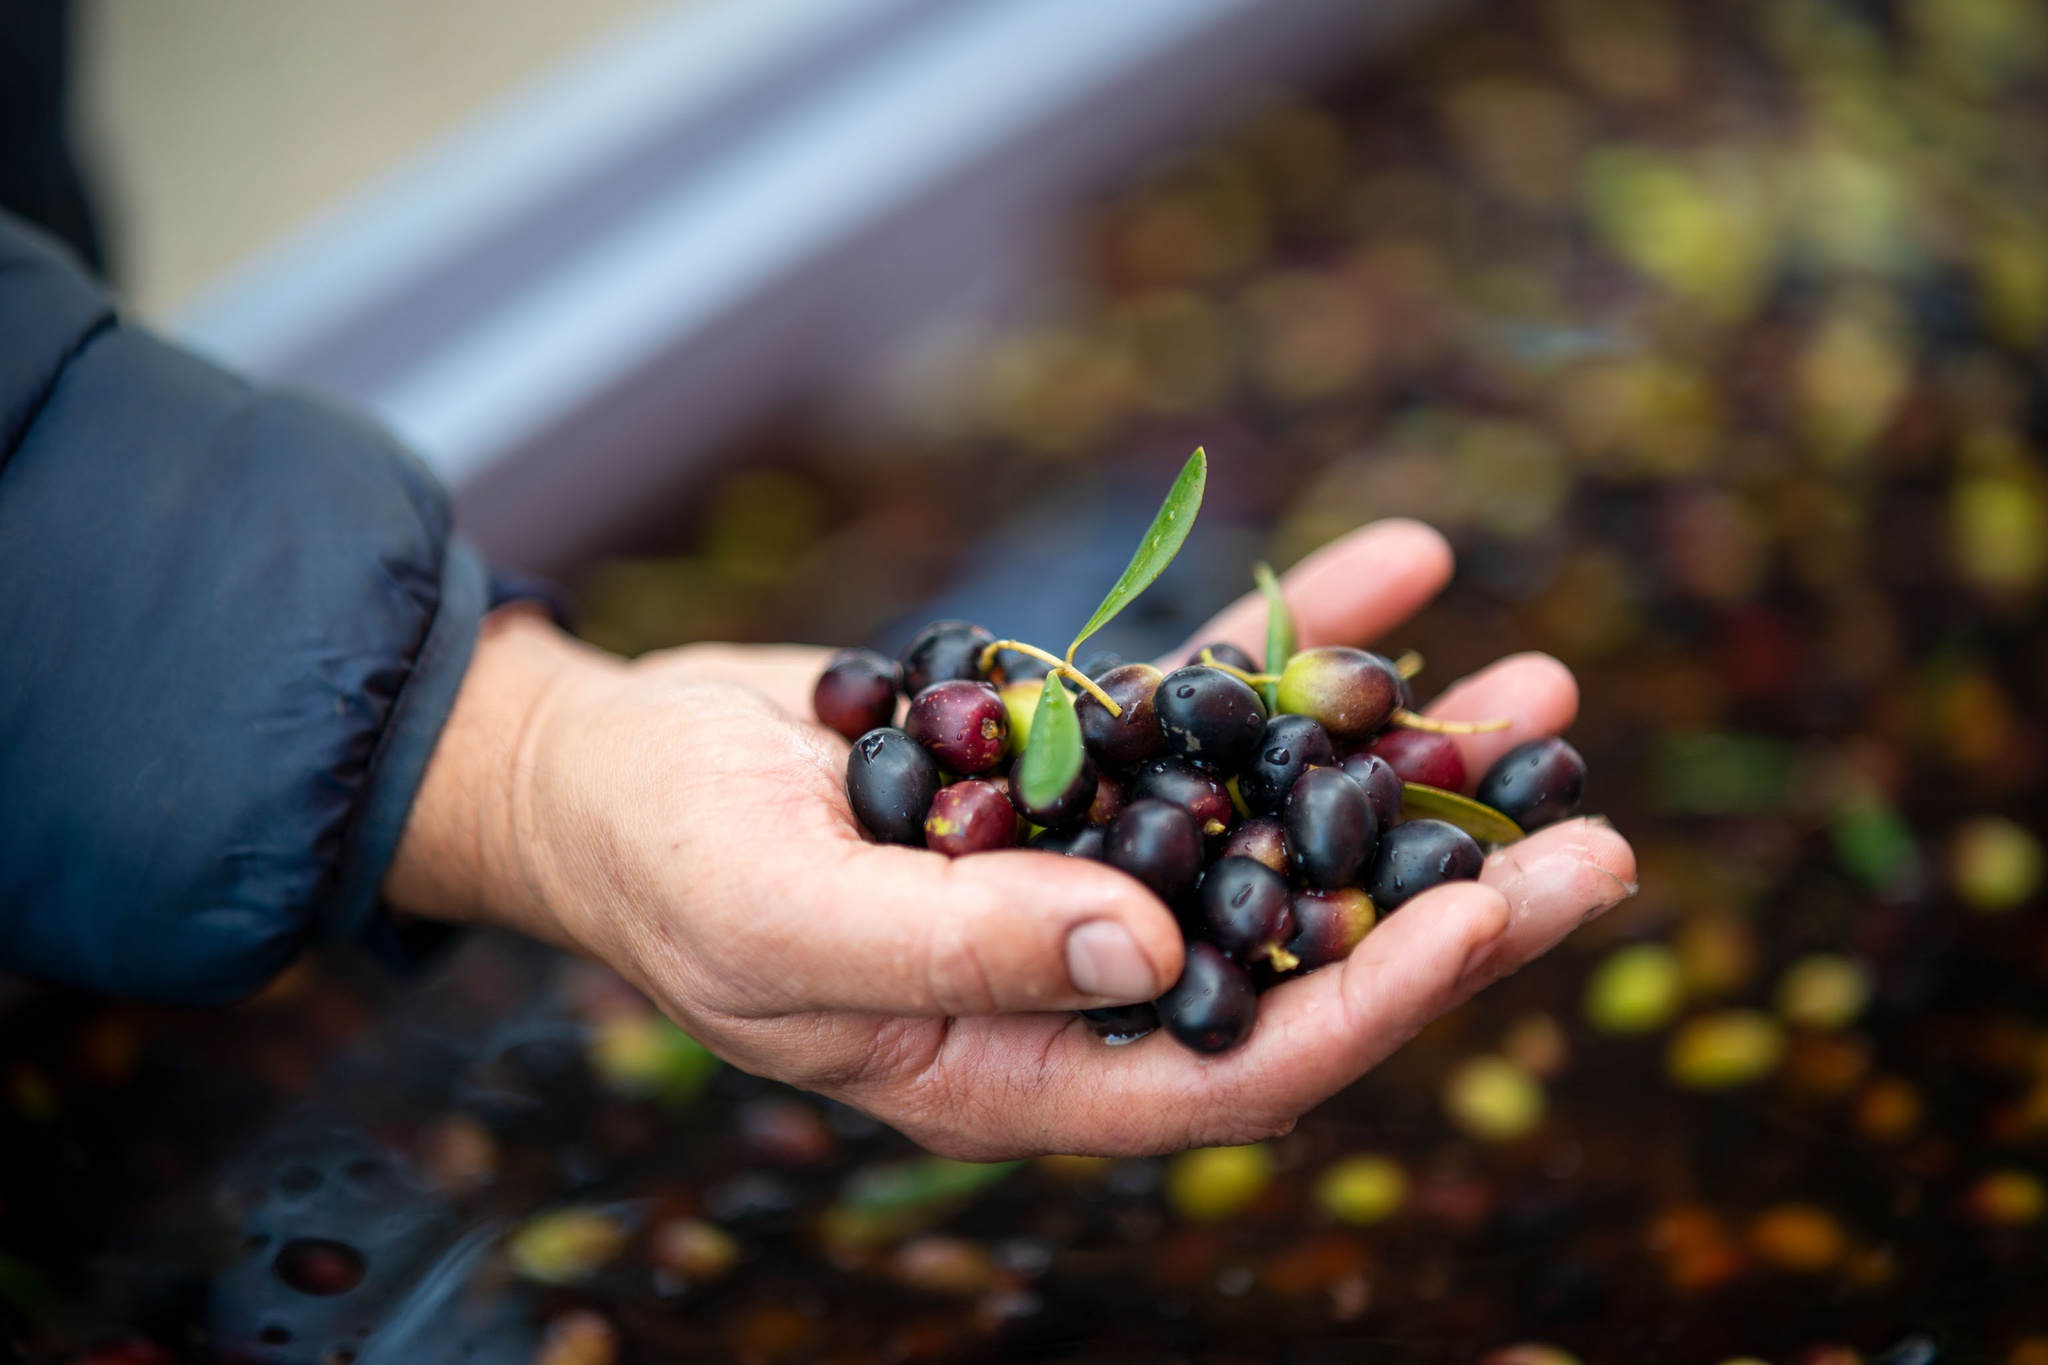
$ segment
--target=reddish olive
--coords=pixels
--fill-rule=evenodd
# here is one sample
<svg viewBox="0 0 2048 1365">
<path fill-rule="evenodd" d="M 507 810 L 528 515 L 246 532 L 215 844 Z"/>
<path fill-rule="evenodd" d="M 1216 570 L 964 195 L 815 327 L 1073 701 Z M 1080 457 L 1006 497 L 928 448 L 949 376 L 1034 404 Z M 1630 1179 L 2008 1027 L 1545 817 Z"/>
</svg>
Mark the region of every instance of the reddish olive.
<svg viewBox="0 0 2048 1365">
<path fill-rule="evenodd" d="M 1008 740 L 1008 711 L 999 692 L 987 683 L 951 679 L 928 687 L 912 698 L 903 729 L 928 750 L 943 769 L 958 775 L 976 775 L 993 767 L 1003 758 Z"/>
<path fill-rule="evenodd" d="M 894 718 L 900 673 L 897 662 L 868 649 L 846 649 L 833 654 L 815 686 L 813 699 L 814 711 L 821 722 L 851 741 L 875 728 L 889 725 Z"/>
<path fill-rule="evenodd" d="M 965 780 L 942 788 L 934 797 L 924 823 L 925 845 L 951 857 L 1015 846 L 1021 829 L 1016 811 L 1003 787 L 987 780 Z"/>
</svg>

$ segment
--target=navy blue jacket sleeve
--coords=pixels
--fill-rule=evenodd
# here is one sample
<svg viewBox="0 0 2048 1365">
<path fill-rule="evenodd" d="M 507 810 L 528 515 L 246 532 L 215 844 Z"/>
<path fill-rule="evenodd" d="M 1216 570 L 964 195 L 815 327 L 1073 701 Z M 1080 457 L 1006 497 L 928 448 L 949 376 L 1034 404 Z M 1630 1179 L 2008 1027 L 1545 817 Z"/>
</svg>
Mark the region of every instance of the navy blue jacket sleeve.
<svg viewBox="0 0 2048 1365">
<path fill-rule="evenodd" d="M 376 893 L 469 658 L 488 590 L 482 566 L 451 537 L 445 496 L 422 466 L 376 427 L 310 399 L 257 389 L 122 322 L 59 249 L 0 214 L 0 966 L 101 991 L 175 1003 L 220 1003 L 252 993 L 316 936 L 361 938 L 382 931 Z"/>
</svg>

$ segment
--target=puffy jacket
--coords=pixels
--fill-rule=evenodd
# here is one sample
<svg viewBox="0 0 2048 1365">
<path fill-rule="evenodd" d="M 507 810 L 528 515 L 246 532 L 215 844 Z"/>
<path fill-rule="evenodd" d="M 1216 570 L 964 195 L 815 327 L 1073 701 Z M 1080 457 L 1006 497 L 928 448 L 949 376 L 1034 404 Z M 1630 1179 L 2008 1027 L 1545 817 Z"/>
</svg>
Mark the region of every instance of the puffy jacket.
<svg viewBox="0 0 2048 1365">
<path fill-rule="evenodd" d="M 253 992 L 315 937 L 390 939 L 377 896 L 416 790 L 467 665 L 490 588 L 482 565 L 451 537 L 446 498 L 422 465 L 372 424 L 309 398 L 256 388 L 124 323 L 60 246 L 0 214 L 0 967 L 100 991 L 190 1005 L 224 1002 Z"/>
</svg>

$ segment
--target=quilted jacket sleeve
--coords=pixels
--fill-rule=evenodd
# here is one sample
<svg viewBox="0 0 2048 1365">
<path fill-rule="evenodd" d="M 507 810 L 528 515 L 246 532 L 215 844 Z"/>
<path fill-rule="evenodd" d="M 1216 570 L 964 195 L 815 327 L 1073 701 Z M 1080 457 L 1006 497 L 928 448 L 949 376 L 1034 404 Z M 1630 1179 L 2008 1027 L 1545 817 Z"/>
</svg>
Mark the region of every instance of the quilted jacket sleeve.
<svg viewBox="0 0 2048 1365">
<path fill-rule="evenodd" d="M 360 938 L 383 930 L 376 893 L 469 658 L 489 589 L 480 563 L 451 537 L 445 496 L 422 466 L 375 426 L 306 398 L 257 389 L 124 323 L 56 246 L 0 215 L 0 967 L 111 993 L 200 1005 L 252 993 L 315 936 Z"/>
</svg>

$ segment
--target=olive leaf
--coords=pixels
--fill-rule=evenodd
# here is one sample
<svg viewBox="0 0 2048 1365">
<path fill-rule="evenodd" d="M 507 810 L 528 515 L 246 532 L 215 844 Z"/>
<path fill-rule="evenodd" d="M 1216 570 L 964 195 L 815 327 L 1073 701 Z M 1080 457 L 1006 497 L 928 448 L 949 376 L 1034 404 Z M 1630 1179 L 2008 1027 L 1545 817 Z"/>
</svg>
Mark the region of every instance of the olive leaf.
<svg viewBox="0 0 2048 1365">
<path fill-rule="evenodd" d="M 913 1208 L 969 1196 L 1008 1177 L 1023 1166 L 1022 1162 L 973 1163 L 934 1157 L 925 1157 L 858 1170 L 846 1183 L 840 1201 L 847 1206 L 872 1212 Z"/>
<path fill-rule="evenodd" d="M 1072 700 L 1056 674 L 1048 674 L 1031 722 L 1029 736 L 1012 778 L 1027 806 L 1040 808 L 1052 805 L 1075 780 L 1085 760 L 1084 740 Z"/>
<path fill-rule="evenodd" d="M 1516 822 L 1498 810 L 1457 793 L 1422 784 L 1403 783 L 1403 813 L 1406 818 L 1431 818 L 1445 821 L 1458 827 L 1482 844 L 1505 844 L 1517 841 L 1524 837 L 1524 832 Z"/>
<path fill-rule="evenodd" d="M 1071 662 L 1079 646 L 1116 616 L 1156 580 L 1180 550 L 1199 510 L 1206 482 L 1206 457 L 1204 449 L 1197 447 L 1184 466 L 1122 575 L 1069 646 L 1066 657 Z"/>
<path fill-rule="evenodd" d="M 1266 603 L 1268 615 L 1263 672 L 1276 676 L 1282 672 L 1295 651 L 1296 639 L 1295 626 L 1279 582 L 1269 565 L 1260 561 L 1252 566 L 1253 575 Z M 1261 684 L 1269 715 L 1278 712 L 1277 681 Z"/>
<path fill-rule="evenodd" d="M 1024 1162 L 969 1163 L 928 1156 L 859 1170 L 847 1181 L 838 1200 L 821 1215 L 816 1230 L 829 1246 L 848 1251 L 865 1251 L 901 1240 L 956 1214 L 977 1196 L 1023 1168 Z"/>
</svg>

